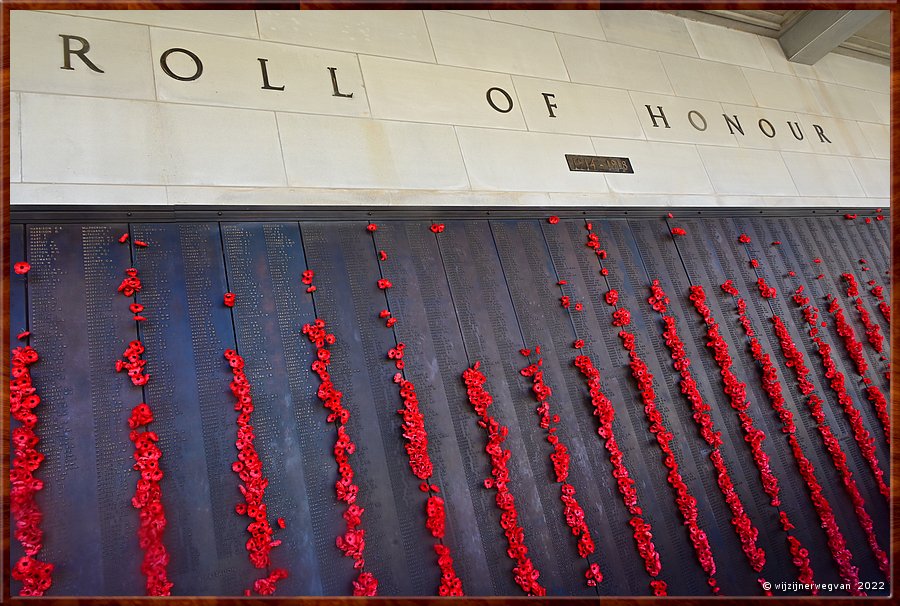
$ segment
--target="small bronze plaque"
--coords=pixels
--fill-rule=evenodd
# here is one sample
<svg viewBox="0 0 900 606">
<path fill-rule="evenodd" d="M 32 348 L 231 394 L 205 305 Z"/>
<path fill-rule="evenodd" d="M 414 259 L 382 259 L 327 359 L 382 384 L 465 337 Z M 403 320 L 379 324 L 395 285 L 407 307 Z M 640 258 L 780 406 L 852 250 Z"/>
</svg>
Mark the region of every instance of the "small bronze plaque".
<svg viewBox="0 0 900 606">
<path fill-rule="evenodd" d="M 581 155 L 565 154 L 568 165 L 570 171 L 583 172 L 627 173 L 634 173 L 633 167 L 628 157 L 613 157 Z"/>
</svg>

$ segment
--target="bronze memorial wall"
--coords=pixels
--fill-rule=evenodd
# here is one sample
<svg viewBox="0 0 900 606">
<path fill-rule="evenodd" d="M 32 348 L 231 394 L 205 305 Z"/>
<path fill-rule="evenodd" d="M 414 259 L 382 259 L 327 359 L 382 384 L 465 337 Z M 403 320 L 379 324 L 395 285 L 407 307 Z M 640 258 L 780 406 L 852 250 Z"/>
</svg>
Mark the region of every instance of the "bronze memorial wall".
<svg viewBox="0 0 900 606">
<path fill-rule="evenodd" d="M 568 209 L 559 213 L 455 211 L 421 215 L 343 211 L 334 215 L 284 212 L 269 219 L 215 215 L 101 218 L 12 213 L 11 261 L 28 263 L 11 272 L 11 343 L 35 349 L 37 362 L 21 353 L 13 409 L 38 438 L 29 464 L 13 428 L 13 527 L 32 531 L 11 540 L 15 594 L 27 583 L 48 595 L 353 595 L 644 595 L 797 595 L 793 583 L 818 582 L 820 595 L 889 594 L 885 552 L 889 547 L 887 406 L 890 266 L 888 222 L 877 212 L 792 211 L 612 212 Z"/>
</svg>

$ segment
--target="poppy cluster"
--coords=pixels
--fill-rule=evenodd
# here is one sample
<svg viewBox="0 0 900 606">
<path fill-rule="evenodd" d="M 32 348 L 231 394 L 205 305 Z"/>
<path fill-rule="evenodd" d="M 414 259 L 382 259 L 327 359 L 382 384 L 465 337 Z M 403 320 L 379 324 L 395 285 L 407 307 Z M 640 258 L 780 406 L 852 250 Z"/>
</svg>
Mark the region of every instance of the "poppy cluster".
<svg viewBox="0 0 900 606">
<path fill-rule="evenodd" d="M 338 537 L 336 541 L 337 547 L 348 557 L 354 559 L 354 569 L 363 570 L 365 563 L 364 557 L 365 531 L 360 527 L 363 508 L 355 504 L 359 491 L 359 486 L 353 483 L 354 473 L 348 457 L 355 452 L 356 446 L 348 434 L 346 426 L 351 414 L 342 404 L 343 393 L 336 389 L 327 370 L 331 360 L 331 353 L 327 347 L 334 344 L 336 340 L 333 334 L 327 332 L 325 321 L 317 318 L 314 323 L 303 325 L 302 332 L 316 348 L 316 358 L 313 362 L 311 368 L 321 381 L 317 395 L 329 413 L 327 422 L 336 424 L 338 436 L 333 449 L 340 476 L 335 485 L 337 499 L 348 506 L 343 514 L 346 524 L 346 533 Z M 377 594 L 377 579 L 370 572 L 362 572 L 353 583 L 355 596 L 373 596 Z"/>
<path fill-rule="evenodd" d="M 21 545 L 25 554 L 13 565 L 12 578 L 23 583 L 19 596 L 42 596 L 52 583 L 53 564 L 40 561 L 36 557 L 42 547 L 43 532 L 40 527 L 43 517 L 35 499 L 36 492 L 43 489 L 43 482 L 34 476 L 45 456 L 37 450 L 39 439 L 34 431 L 39 419 L 34 411 L 41 401 L 32 382 L 29 366 L 37 362 L 39 357 L 36 351 L 30 346 L 15 348 L 12 353 L 10 388 L 10 415 L 22 425 L 12 430 L 13 461 L 10 470 L 10 509 L 15 538 Z"/>
<path fill-rule="evenodd" d="M 491 459 L 491 477 L 484 480 L 485 488 L 496 489 L 495 502 L 502 511 L 501 524 L 508 542 L 507 555 L 516 562 L 513 572 L 515 581 L 527 595 L 546 596 L 546 589 L 538 583 L 540 573 L 528 556 L 528 549 L 525 544 L 524 530 L 519 524 L 513 495 L 509 487 L 510 477 L 507 465 L 511 452 L 502 446 L 508 433 L 508 428 L 502 425 L 488 412 L 488 408 L 493 402 L 492 396 L 484 387 L 487 378 L 479 369 L 481 363 L 476 361 L 472 367 L 465 370 L 462 375 L 467 391 L 467 398 L 479 418 L 478 424 L 487 431 L 488 441 L 485 450 Z"/>
<path fill-rule="evenodd" d="M 317 289 L 315 285 L 313 285 L 314 271 L 307 269 L 302 272 L 301 279 L 301 283 L 307 286 L 306 291 L 307 293 L 311 293 L 316 291 Z"/>
<path fill-rule="evenodd" d="M 747 244 L 751 242 L 751 239 L 747 234 L 744 233 L 740 234 L 738 240 L 740 243 Z"/>
<path fill-rule="evenodd" d="M 583 509 L 577 501 L 575 488 L 568 481 L 570 456 L 567 448 L 557 434 L 560 417 L 550 413 L 550 397 L 553 391 L 544 381 L 542 367 L 543 360 L 539 359 L 536 364 L 531 364 L 520 370 L 520 374 L 532 380 L 532 391 L 539 404 L 536 410 L 538 414 L 540 427 L 547 432 L 546 440 L 552 445 L 554 450 L 550 457 L 557 483 L 561 484 L 561 500 L 564 504 L 563 516 L 573 535 L 578 537 L 577 547 L 580 557 L 587 558 L 595 552 L 595 545 L 588 527 Z M 595 568 L 589 566 L 586 576 L 588 586 L 594 586 L 603 579 L 599 566 Z"/>
<path fill-rule="evenodd" d="M 455 571 L 450 550 L 442 541 L 445 535 L 445 512 L 443 499 L 435 494 L 431 494 L 426 503 L 426 526 L 431 532 L 433 536 L 440 541 L 433 546 L 438 558 L 438 565 L 441 572 L 441 580 L 438 591 L 439 596 L 464 596 L 462 583 Z M 438 492 L 438 487 L 433 485 L 429 487 L 433 492 Z"/>
<path fill-rule="evenodd" d="M 890 493 L 889 489 L 884 480 L 883 472 L 880 468 L 874 445 L 875 441 L 863 424 L 861 413 L 854 405 L 853 401 L 847 391 L 844 375 L 838 368 L 831 354 L 831 347 L 819 335 L 818 319 L 819 315 L 818 309 L 811 306 L 809 298 L 802 295 L 802 291 L 794 294 L 793 301 L 801 307 L 804 318 L 809 326 L 809 334 L 815 344 L 825 370 L 825 375 L 829 380 L 829 385 L 838 397 L 839 404 L 847 416 L 855 440 L 864 458 L 873 473 L 881 494 L 888 498 Z M 840 325 L 843 320 L 842 310 L 837 309 L 840 313 L 835 316 L 840 332 Z"/>
<path fill-rule="evenodd" d="M 393 285 L 391 281 L 387 279 L 378 279 L 377 281 L 377 285 L 379 289 L 384 290 L 391 288 L 392 288 Z"/>
<path fill-rule="evenodd" d="M 879 310 L 889 326 L 890 326 L 890 317 L 891 309 L 889 304 L 885 300 L 883 286 L 878 285 L 876 281 L 873 279 L 866 282 L 871 288 L 870 292 L 879 302 L 878 306 Z"/>
<path fill-rule="evenodd" d="M 629 366 L 633 377 L 637 382 L 644 408 L 645 415 L 650 425 L 649 430 L 654 436 L 664 456 L 663 461 L 668 471 L 667 480 L 676 493 L 676 504 L 688 529 L 690 539 L 701 567 L 707 574 L 709 584 L 715 594 L 717 587 L 715 579 L 716 566 L 706 533 L 699 527 L 696 500 L 691 494 L 679 471 L 679 467 L 671 446 L 674 435 L 665 427 L 662 415 L 656 406 L 656 396 L 653 386 L 653 376 L 646 364 L 637 351 L 634 334 L 623 330 L 618 333 L 629 356 Z"/>
<path fill-rule="evenodd" d="M 837 524 L 832 508 L 823 493 L 823 489 L 816 476 L 813 465 L 804 454 L 796 434 L 797 429 L 792 413 L 785 405 L 785 400 L 778 373 L 769 353 L 764 352 L 746 312 L 746 303 L 729 279 L 720 286 L 727 293 L 735 297 L 739 316 L 739 322 L 749 340 L 751 354 L 762 369 L 762 386 L 773 409 L 781 422 L 783 432 L 787 434 L 793 458 L 797 464 L 801 476 L 809 492 L 812 503 L 828 539 L 827 544 L 843 580 L 855 587 L 858 580 L 858 571 L 852 564 L 852 555 L 846 547 L 846 542 Z M 799 569 L 812 571 L 809 567 L 808 554 L 790 535 L 788 539 L 794 563 Z M 788 532 L 786 520 L 781 518 L 782 526 Z M 818 593 L 814 587 L 813 594 Z"/>
<path fill-rule="evenodd" d="M 121 292 L 125 296 L 129 298 L 141 290 L 142 286 L 140 279 L 139 280 L 137 269 L 133 268 L 129 268 L 125 270 L 126 276 L 119 285 L 118 292 Z"/>
<path fill-rule="evenodd" d="M 134 314 L 133 319 L 136 321 L 145 321 L 147 318 L 139 314 L 145 309 L 143 305 L 137 302 L 130 304 L 129 309 Z"/>
<path fill-rule="evenodd" d="M 847 456 L 843 451 L 839 441 L 826 422 L 823 407 L 824 402 L 815 392 L 815 387 L 808 377 L 810 371 L 805 365 L 803 353 L 798 349 L 783 321 L 776 314 L 770 318 L 788 367 L 792 368 L 800 390 L 807 398 L 807 404 L 826 449 L 830 455 L 834 466 L 841 477 L 843 485 L 853 505 L 858 520 L 865 534 L 870 547 L 875 555 L 880 569 L 885 570 L 888 566 L 887 555 L 879 548 L 873 529 L 873 522 L 864 507 L 864 502 L 847 463 Z M 851 584 L 851 592 L 859 590 L 857 584 Z M 864 595 L 859 592 L 853 595 Z"/>
<path fill-rule="evenodd" d="M 605 300 L 608 305 L 613 306 L 617 304 L 619 297 L 619 292 L 615 289 L 610 289 L 605 295 Z"/>
<path fill-rule="evenodd" d="M 396 411 L 403 417 L 403 436 L 407 442 L 405 447 L 412 474 L 423 482 L 419 489 L 429 494 L 426 504 L 426 526 L 438 541 L 434 545 L 441 577 L 437 593 L 442 596 L 464 596 L 462 582 L 455 572 L 451 551 L 443 542 L 445 531 L 445 512 L 443 499 L 437 495 L 440 491 L 438 485 L 429 483 L 433 473 L 433 465 L 428 452 L 428 437 L 415 386 L 412 381 L 406 380 L 402 372 L 405 366 L 404 357 L 405 343 L 397 342 L 395 346 L 388 351 L 387 358 L 393 360 L 398 371 L 393 379 L 398 386 L 404 409 Z M 386 308 L 379 313 L 379 317 L 386 320 L 385 326 L 390 329 L 397 321 Z M 436 234 L 444 231 L 444 224 L 431 224 L 431 231 Z M 387 254 L 380 250 L 379 257 L 380 261 L 387 260 Z"/>
<path fill-rule="evenodd" d="M 767 284 L 764 278 L 760 277 L 757 281 L 757 285 L 761 296 L 764 298 L 774 298 L 777 296 L 777 292 L 776 288 L 771 286 Z"/>
<path fill-rule="evenodd" d="M 836 298 L 830 302 L 829 311 L 835 319 L 836 329 L 843 340 L 848 353 L 853 360 L 859 374 L 863 381 L 867 395 L 867 399 L 872 402 L 881 425 L 885 436 L 890 436 L 890 416 L 888 412 L 886 398 L 878 386 L 873 383 L 871 379 L 864 375 L 869 366 L 862 354 L 862 344 L 857 341 L 853 329 L 848 323 Z"/>
<path fill-rule="evenodd" d="M 144 553 L 141 571 L 146 577 L 146 594 L 150 596 L 169 596 L 173 583 L 167 578 L 168 553 L 162 541 L 162 535 L 167 525 L 167 521 L 161 498 L 160 482 L 164 475 L 159 463 L 162 453 L 157 445 L 158 437 L 156 433 L 144 427 L 153 421 L 153 413 L 148 404 L 142 403 L 133 408 L 127 424 L 131 430 L 129 436 L 134 445 L 135 450 L 133 456 L 136 462 L 132 468 L 140 472 L 140 478 L 137 483 L 135 495 L 132 499 L 132 506 L 139 510 L 140 525 L 138 531 L 139 544 Z"/>
<path fill-rule="evenodd" d="M 288 574 L 286 570 L 281 568 L 276 568 L 267 576 L 259 579 L 254 582 L 253 590 L 259 595 L 266 596 L 274 594 L 278 581 L 287 578 Z M 249 595 L 249 590 L 245 591 L 245 595 Z"/>
<path fill-rule="evenodd" d="M 129 377 L 133 384 L 137 386 L 143 386 L 148 382 L 150 375 L 143 372 L 146 361 L 139 356 L 146 350 L 140 340 L 135 340 L 130 342 L 123 355 L 123 359 L 116 360 L 115 365 L 116 372 L 120 372 L 126 370 Z"/>
<path fill-rule="evenodd" d="M 664 581 L 657 579 L 661 571 L 661 562 L 652 539 L 652 528 L 643 518 L 643 509 L 639 506 L 635 482 L 631 477 L 624 461 L 624 456 L 616 440 L 613 429 L 615 412 L 611 402 L 602 390 L 599 372 L 587 355 L 578 355 L 575 360 L 575 366 L 585 378 L 590 393 L 591 403 L 594 409 L 593 415 L 597 417 L 599 426 L 597 432 L 603 441 L 613 468 L 613 474 L 624 503 L 631 517 L 629 523 L 633 530 L 633 535 L 639 554 L 644 562 L 645 570 L 652 579 L 651 586 L 656 596 L 666 595 L 666 585 Z"/>
<path fill-rule="evenodd" d="M 392 316 L 391 312 L 386 309 L 380 310 L 379 317 L 382 319 L 386 319 L 385 325 L 388 329 L 392 327 L 397 323 L 397 318 Z"/>
<path fill-rule="evenodd" d="M 245 544 L 251 564 L 258 569 L 268 568 L 271 562 L 270 551 L 282 542 L 273 538 L 274 531 L 268 520 L 265 492 L 269 479 L 263 476 L 262 462 L 255 447 L 255 435 L 251 420 L 254 408 L 249 381 L 244 371 L 244 359 L 234 350 L 229 349 L 223 353 L 231 369 L 233 377 L 229 387 L 236 400 L 233 408 L 240 413 L 237 418 L 237 432 L 235 446 L 238 452 L 237 461 L 233 462 L 231 468 L 243 483 L 238 486 L 244 500 L 235 506 L 236 513 L 251 520 L 247 527 L 250 537 Z M 259 580 L 256 584 L 269 593 L 262 593 L 257 589 L 261 595 L 270 595 L 275 589 L 275 584 L 279 578 L 286 578 L 288 574 L 284 573 L 284 577 L 277 575 Z"/>
<path fill-rule="evenodd" d="M 868 311 L 865 307 L 861 298 L 857 297 L 853 303 L 865 328 L 867 340 L 872 346 L 875 351 L 879 353 L 883 353 L 884 336 L 882 335 L 880 326 L 872 320 Z"/>
<path fill-rule="evenodd" d="M 629 311 L 626 308 L 622 307 L 617 309 L 613 312 L 612 317 L 612 325 L 622 327 L 629 325 L 630 323 L 631 316 Z"/>
</svg>

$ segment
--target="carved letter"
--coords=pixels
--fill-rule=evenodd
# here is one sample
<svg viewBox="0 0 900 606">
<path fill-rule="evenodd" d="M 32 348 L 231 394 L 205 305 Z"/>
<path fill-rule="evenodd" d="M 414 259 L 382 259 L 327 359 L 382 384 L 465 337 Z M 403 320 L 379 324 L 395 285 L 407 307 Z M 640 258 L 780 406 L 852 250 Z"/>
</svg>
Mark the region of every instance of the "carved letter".
<svg viewBox="0 0 900 606">
<path fill-rule="evenodd" d="M 765 136 L 772 138 L 775 136 L 775 129 L 771 122 L 765 119 L 760 119 L 758 123 L 760 129 Z M 764 122 L 771 131 L 771 133 L 767 132 L 767 131 L 764 127 Z"/>
<path fill-rule="evenodd" d="M 261 89 L 284 91 L 286 86 L 275 87 L 271 86 L 269 82 L 267 70 L 267 59 L 262 58 L 258 58 L 261 68 L 263 80 L 263 85 Z"/>
<path fill-rule="evenodd" d="M 193 81 L 198 79 L 201 75 L 203 71 L 203 66 L 201 61 L 197 55 L 187 49 L 179 48 L 170 48 L 163 53 L 160 57 L 160 66 L 166 74 L 174 79 L 181 81 Z M 183 53 L 188 56 L 194 61 L 196 68 L 195 73 L 191 76 L 187 77 L 183 77 L 176 74 L 168 67 L 167 60 L 168 56 L 175 52 Z"/>
<path fill-rule="evenodd" d="M 788 124 L 794 137 L 799 140 L 803 140 L 804 136 L 797 122 L 792 123 L 788 120 Z M 796 131 L 795 127 L 796 125 Z"/>
<path fill-rule="evenodd" d="M 493 87 L 488 89 L 486 94 L 486 98 L 490 106 L 497 111 L 501 113 L 507 113 L 511 111 L 513 107 L 513 101 L 509 94 L 501 88 L 497 87 Z M 508 106 L 506 109 L 502 109 L 495 104 L 492 99 L 492 93 L 495 91 L 499 91 L 506 99 Z"/>
<path fill-rule="evenodd" d="M 825 135 L 821 126 L 816 124 L 813 124 L 813 126 L 816 131 L 816 132 L 820 138 L 820 141 L 823 142 L 832 143 Z"/>
<path fill-rule="evenodd" d="M 737 116 L 733 115 L 734 121 L 726 114 L 722 114 L 725 120 L 730 132 L 730 134 L 734 134 L 735 129 L 742 135 L 744 135 L 744 132 Z"/>
<path fill-rule="evenodd" d="M 86 55 L 90 48 L 88 40 L 79 36 L 60 34 L 59 37 L 63 38 L 64 52 L 64 65 L 59 69 L 70 70 L 74 70 L 70 62 L 70 58 L 72 54 L 76 55 L 92 70 L 99 73 L 105 73 L 101 69 L 96 66 Z M 71 49 L 70 44 L 71 40 L 76 40 L 81 44 L 81 48 L 77 50 Z"/>
<path fill-rule="evenodd" d="M 556 104 L 550 102 L 551 97 L 555 99 L 555 95 L 550 93 L 542 93 L 549 112 L 549 117 L 553 118 L 558 117 L 553 113 L 553 108 L 557 108 Z"/>
<path fill-rule="evenodd" d="M 661 118 L 665 124 L 665 128 L 670 128 L 669 124 L 661 106 L 657 106 L 658 111 L 659 109 L 659 114 L 654 114 L 649 104 L 645 106 L 649 113 L 654 127 L 659 127 L 659 124 L 657 122 L 657 118 Z"/>
<path fill-rule="evenodd" d="M 333 89 L 333 96 L 339 97 L 352 98 L 353 93 L 345 94 L 340 92 L 339 89 L 336 76 L 336 67 L 327 67 L 330 73 Z"/>
<path fill-rule="evenodd" d="M 697 130 L 702 132 L 706 130 L 708 126 L 707 122 L 704 116 L 695 110 L 690 110 L 687 115 L 689 121 L 693 127 Z M 698 116 L 702 122 L 702 128 L 698 126 L 693 117 L 694 115 Z"/>
</svg>

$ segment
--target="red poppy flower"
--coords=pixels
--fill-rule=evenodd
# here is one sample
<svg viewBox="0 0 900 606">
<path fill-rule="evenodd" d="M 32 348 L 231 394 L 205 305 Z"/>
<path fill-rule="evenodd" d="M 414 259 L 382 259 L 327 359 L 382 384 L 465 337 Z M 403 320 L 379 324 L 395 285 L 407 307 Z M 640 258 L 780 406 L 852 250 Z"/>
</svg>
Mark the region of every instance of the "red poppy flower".
<svg viewBox="0 0 900 606">
<path fill-rule="evenodd" d="M 608 276 L 609 272 L 609 271 L 606 267 L 602 268 L 601 267 L 600 274 L 604 276 Z"/>
<path fill-rule="evenodd" d="M 129 309 L 131 312 L 136 314 L 141 312 L 144 310 L 144 306 L 142 304 L 138 303 L 133 303 L 129 305 Z"/>
<path fill-rule="evenodd" d="M 581 302 L 577 302 L 574 306 L 575 311 L 582 311 L 583 309 L 583 305 Z"/>
<path fill-rule="evenodd" d="M 845 219 L 852 220 L 857 218 L 858 216 L 858 214 L 849 214 L 849 213 L 844 215 Z"/>
<path fill-rule="evenodd" d="M 376 224 L 370 222 L 366 227 L 367 231 L 372 232 L 374 232 L 378 229 Z"/>
<path fill-rule="evenodd" d="M 279 527 L 283 529 L 286 527 L 284 518 L 283 517 L 279 517 L 277 520 L 277 523 Z"/>
<path fill-rule="evenodd" d="M 523 356 L 527 357 L 531 355 L 531 351 L 532 350 L 523 348 L 519 350 L 519 353 Z"/>
<path fill-rule="evenodd" d="M 867 224 L 871 224 L 872 220 L 871 217 L 865 217 L 865 223 Z"/>
<path fill-rule="evenodd" d="M 788 274 L 791 277 L 795 277 L 796 275 L 797 274 L 793 271 L 789 271 Z"/>
<path fill-rule="evenodd" d="M 393 286 L 390 280 L 384 279 L 379 279 L 378 281 L 377 279 L 377 284 L 378 288 L 383 290 L 391 288 Z"/>
<path fill-rule="evenodd" d="M 383 250 L 379 250 L 379 258 L 381 262 L 385 261 L 389 258 L 388 257 L 387 253 Z"/>
<path fill-rule="evenodd" d="M 882 215 L 877 215 L 876 218 L 877 221 L 882 221 L 886 218 Z"/>
<path fill-rule="evenodd" d="M 140 240 L 134 240 L 134 244 L 139 247 L 146 247 L 149 245 L 145 242 Z"/>
<path fill-rule="evenodd" d="M 781 245 L 781 241 L 776 241 L 778 240 L 772 242 L 773 247 L 774 246 Z"/>
<path fill-rule="evenodd" d="M 612 324 L 615 326 L 627 326 L 630 322 L 630 312 L 623 307 L 616 310 L 613 314 L 613 319 Z"/>
<path fill-rule="evenodd" d="M 442 222 L 438 224 L 433 224 L 430 226 L 430 230 L 435 234 L 444 232 L 445 226 Z"/>
<path fill-rule="evenodd" d="M 619 297 L 619 292 L 615 289 L 610 289 L 605 296 L 605 300 L 607 304 L 613 306 L 617 304 Z"/>
<path fill-rule="evenodd" d="M 576 349 L 580 349 L 584 347 L 584 342 L 582 339 L 578 339 L 574 341 L 573 346 Z"/>
<path fill-rule="evenodd" d="M 758 268 L 760 265 L 758 260 L 756 259 L 751 259 L 750 263 L 753 268 Z"/>
<path fill-rule="evenodd" d="M 133 318 L 136 321 L 145 321 L 148 319 L 147 318 L 141 315 L 134 315 Z"/>
<path fill-rule="evenodd" d="M 306 290 L 307 293 L 312 293 L 316 291 L 317 289 L 318 288 L 314 285 L 310 285 Z"/>
<path fill-rule="evenodd" d="M 682 228 L 678 227 L 675 227 L 671 229 L 671 233 L 674 235 L 678 236 L 682 236 L 686 235 L 686 230 Z"/>
<path fill-rule="evenodd" d="M 235 303 L 235 294 L 230 292 L 226 292 L 223 297 L 224 305 L 228 307 L 233 307 Z"/>
<path fill-rule="evenodd" d="M 30 264 L 26 262 L 17 262 L 14 266 L 14 272 L 19 275 L 23 275 L 28 273 L 31 268 Z"/>
<path fill-rule="evenodd" d="M 559 280 L 557 284 L 558 285 L 567 285 L 567 281 L 565 280 Z"/>
<path fill-rule="evenodd" d="M 819 280 L 823 279 L 825 277 L 824 274 L 820 274 L 816 276 L 816 279 Z"/>
<path fill-rule="evenodd" d="M 31 335 L 30 331 L 23 331 L 17 335 L 17 340 L 22 340 L 26 338 Z"/>
<path fill-rule="evenodd" d="M 311 285 L 314 277 L 314 271 L 307 269 L 302 272 L 301 278 L 301 282 L 306 285 Z"/>
<path fill-rule="evenodd" d="M 673 213 L 669 212 L 668 214 L 667 212 L 667 218 L 674 218 L 674 217 Z"/>
<path fill-rule="evenodd" d="M 391 317 L 386 321 L 385 326 L 389 328 L 393 327 L 396 323 L 398 321 L 396 317 Z"/>
<path fill-rule="evenodd" d="M 560 221 L 558 216 L 553 215 L 548 217 L 547 221 L 551 224 L 556 224 Z"/>
<path fill-rule="evenodd" d="M 739 236 L 738 240 L 741 244 L 742 243 L 746 244 L 751 242 L 751 239 L 747 234 L 743 233 Z"/>
</svg>

